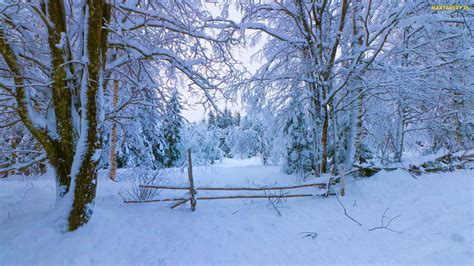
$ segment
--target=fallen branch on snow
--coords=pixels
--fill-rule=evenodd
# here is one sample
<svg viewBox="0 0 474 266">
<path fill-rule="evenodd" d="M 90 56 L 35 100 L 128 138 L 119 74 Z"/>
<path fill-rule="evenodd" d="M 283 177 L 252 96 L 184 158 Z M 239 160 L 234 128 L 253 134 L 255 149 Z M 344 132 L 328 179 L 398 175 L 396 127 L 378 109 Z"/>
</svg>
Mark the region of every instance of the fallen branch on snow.
<svg viewBox="0 0 474 266">
<path fill-rule="evenodd" d="M 358 221 L 352 217 L 347 213 L 347 210 L 343 204 L 340 200 L 336 192 L 335 192 L 333 187 L 329 187 L 333 189 L 334 193 L 334 195 L 342 208 L 343 208 L 345 216 L 349 218 L 351 220 L 356 223 L 360 226 L 362 226 L 362 224 Z"/>
</svg>

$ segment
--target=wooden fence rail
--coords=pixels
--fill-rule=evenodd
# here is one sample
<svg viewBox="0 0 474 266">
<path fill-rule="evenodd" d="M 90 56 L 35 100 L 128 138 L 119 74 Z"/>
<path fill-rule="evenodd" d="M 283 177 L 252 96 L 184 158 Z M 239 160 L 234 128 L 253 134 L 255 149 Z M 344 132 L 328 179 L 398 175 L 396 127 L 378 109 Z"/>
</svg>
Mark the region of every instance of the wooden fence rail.
<svg viewBox="0 0 474 266">
<path fill-rule="evenodd" d="M 326 183 L 314 183 L 312 184 L 307 184 L 291 186 L 269 187 L 259 187 L 255 188 L 247 187 L 196 187 L 195 190 L 220 191 L 218 190 L 237 191 L 254 191 L 277 190 L 283 190 L 300 188 L 309 187 L 318 187 L 323 189 L 326 188 Z M 140 187 L 145 188 L 167 189 L 176 190 L 189 190 L 190 188 L 189 187 L 167 186 L 144 185 L 140 185 Z"/>
<path fill-rule="evenodd" d="M 304 194 L 294 194 L 292 195 L 249 195 L 227 196 L 220 196 L 200 197 L 196 197 L 196 200 L 209 200 L 230 199 L 243 199 L 266 198 L 282 198 L 305 197 L 309 197 L 320 196 L 322 195 Z M 140 200 L 135 200 L 125 201 L 125 203 L 141 203 L 158 202 L 181 201 L 180 204 L 184 203 L 190 200 L 190 198 L 172 198 L 170 199 L 164 199 L 146 200 L 138 201 Z"/>
</svg>

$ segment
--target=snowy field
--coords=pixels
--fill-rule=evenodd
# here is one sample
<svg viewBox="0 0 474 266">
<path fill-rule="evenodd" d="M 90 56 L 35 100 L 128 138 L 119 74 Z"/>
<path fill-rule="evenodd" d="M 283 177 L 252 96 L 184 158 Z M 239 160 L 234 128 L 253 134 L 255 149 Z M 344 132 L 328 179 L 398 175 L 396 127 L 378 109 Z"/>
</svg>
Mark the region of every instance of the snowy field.
<svg viewBox="0 0 474 266">
<path fill-rule="evenodd" d="M 171 210 L 168 203 L 124 204 L 118 193 L 133 186 L 128 177 L 137 170 L 123 170 L 118 172 L 121 182 L 115 183 L 105 178 L 103 172 L 99 180 L 95 211 L 90 223 L 74 232 L 62 234 L 57 231 L 49 213 L 54 203 L 55 188 L 52 177 L 48 175 L 36 178 L 14 177 L 0 180 L 0 265 L 18 264 L 149 264 L 162 265 L 189 264 L 368 264 L 438 264 L 473 265 L 473 216 L 474 170 L 465 170 L 449 173 L 422 175 L 416 180 L 404 171 L 382 172 L 368 179 L 348 180 L 346 187 L 347 195 L 341 199 L 347 209 L 349 215 L 360 222 L 361 227 L 346 217 L 336 198 L 301 198 L 289 199 L 278 206 L 281 216 L 271 207 L 266 199 L 242 200 L 197 201 L 197 210 L 191 213 L 189 203 Z M 237 161 L 227 160 L 218 166 L 195 169 L 196 186 L 208 185 L 217 186 L 296 184 L 297 178 L 280 173 L 280 166 L 263 166 L 256 160 Z M 168 184 L 181 184 L 187 181 L 186 170 L 177 169 L 162 175 Z M 392 221 L 387 229 L 368 230 L 380 226 L 382 213 L 387 209 L 387 217 L 401 216 Z M 314 188 L 300 190 L 314 194 L 324 192 Z M 310 238 L 306 232 L 317 233 Z"/>
</svg>

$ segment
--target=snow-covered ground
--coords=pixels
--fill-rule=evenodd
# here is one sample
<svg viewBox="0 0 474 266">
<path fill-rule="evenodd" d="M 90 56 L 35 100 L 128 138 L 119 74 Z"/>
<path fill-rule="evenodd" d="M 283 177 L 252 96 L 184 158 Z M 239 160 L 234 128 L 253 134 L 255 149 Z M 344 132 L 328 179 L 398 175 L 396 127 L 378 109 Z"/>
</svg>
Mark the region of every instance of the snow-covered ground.
<svg viewBox="0 0 474 266">
<path fill-rule="evenodd" d="M 348 214 L 360 222 L 361 227 L 346 217 L 336 197 L 296 198 L 285 201 L 279 208 L 281 216 L 264 199 L 242 200 L 198 201 L 196 212 L 191 212 L 188 203 L 171 210 L 168 203 L 124 204 L 118 192 L 131 188 L 132 182 L 128 178 L 138 170 L 121 170 L 120 174 L 121 182 L 111 182 L 102 175 L 99 180 L 95 212 L 89 224 L 72 233 L 62 234 L 56 229 L 49 213 L 54 203 L 54 183 L 51 176 L 32 178 L 16 177 L 0 180 L 0 265 L 20 263 L 27 264 L 141 264 L 148 263 L 160 265 L 187 264 L 354 264 L 460 264 L 474 265 L 473 235 L 474 221 L 473 212 L 474 170 L 466 170 L 449 173 L 422 175 L 416 180 L 404 171 L 382 172 L 368 179 L 348 180 L 346 186 L 347 195 L 340 198 L 347 209 Z M 217 166 L 197 168 L 194 173 L 196 185 L 229 186 L 245 185 L 296 184 L 297 178 L 280 173 L 280 166 L 262 166 L 258 161 L 250 159 L 245 161 L 228 160 Z M 175 169 L 162 175 L 167 183 L 178 184 L 187 182 L 186 170 Z M 401 216 L 392 221 L 388 229 L 368 230 L 380 226 L 382 213 L 387 209 L 387 217 Z M 313 188 L 306 188 L 300 191 L 317 194 L 323 191 Z M 308 233 L 318 233 L 315 237 L 305 237 Z M 177 196 L 184 192 L 173 192 Z"/>
</svg>

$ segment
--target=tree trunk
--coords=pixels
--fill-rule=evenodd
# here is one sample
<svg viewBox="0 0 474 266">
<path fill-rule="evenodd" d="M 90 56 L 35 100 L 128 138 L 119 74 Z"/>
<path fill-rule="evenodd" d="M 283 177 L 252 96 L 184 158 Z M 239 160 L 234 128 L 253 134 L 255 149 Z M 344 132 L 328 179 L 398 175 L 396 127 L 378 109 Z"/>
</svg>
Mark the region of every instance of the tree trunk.
<svg viewBox="0 0 474 266">
<path fill-rule="evenodd" d="M 117 135 L 117 123 L 113 122 L 111 135 L 110 158 L 110 167 L 109 178 L 114 181 L 116 181 L 116 177 L 117 163 L 116 157 Z M 113 101 L 113 108 L 115 109 L 117 105 L 118 101 L 118 96 L 119 82 L 118 80 L 114 80 Z"/>
<path fill-rule="evenodd" d="M 453 102 L 454 110 L 458 110 L 458 112 L 452 115 L 453 122 L 455 127 L 455 137 L 457 148 L 463 148 L 464 146 L 464 135 L 462 131 L 462 127 L 461 116 L 462 116 L 461 111 L 464 107 L 464 102 L 462 98 L 462 94 L 456 91 L 453 94 L 452 98 Z"/>
<path fill-rule="evenodd" d="M 73 202 L 71 210 L 68 217 L 68 230 L 73 231 L 88 222 L 93 212 L 94 200 L 96 195 L 97 175 L 97 162 L 89 152 L 88 153 L 83 160 L 84 160 L 74 181 L 74 191 L 69 193 L 73 193 Z"/>
<path fill-rule="evenodd" d="M 311 126 L 312 148 L 313 156 L 314 156 L 313 160 L 313 164 L 314 172 L 315 176 L 320 176 L 321 172 L 320 163 L 320 135 L 318 129 L 322 127 L 320 127 L 321 123 L 319 115 L 320 115 L 319 108 L 315 107 L 313 107 L 312 112 L 310 112 L 313 123 Z"/>
<path fill-rule="evenodd" d="M 68 226 L 69 231 L 73 231 L 89 221 L 93 211 L 97 180 L 97 167 L 100 156 L 100 136 L 98 128 L 99 109 L 98 98 L 104 91 L 99 89 L 99 85 L 102 81 L 102 69 L 104 64 L 102 54 L 106 52 L 106 34 L 99 25 L 103 25 L 104 21 L 110 18 L 110 7 L 101 1 L 94 2 L 90 1 L 90 14 L 88 23 L 89 27 L 88 38 L 87 49 L 89 60 L 88 71 L 83 71 L 82 88 L 86 90 L 81 100 L 83 112 L 82 117 L 82 125 L 80 137 L 71 171 L 71 176 L 75 179 L 72 187 L 74 190 L 72 208 L 68 218 Z"/>
<path fill-rule="evenodd" d="M 83 33 L 87 36 L 82 52 L 87 58 L 87 64 L 77 73 L 81 76 L 79 83 L 65 85 L 61 79 L 64 70 L 57 70 L 52 77 L 59 82 L 53 83 L 53 100 L 59 104 L 53 104 L 56 115 L 56 126 L 60 137 L 57 141 L 36 131 L 30 126 L 29 128 L 45 149 L 49 161 L 55 171 L 58 188 L 56 209 L 66 221 L 66 231 L 73 231 L 88 222 L 92 214 L 96 192 L 97 176 L 97 166 L 100 155 L 100 134 L 98 124 L 100 118 L 99 111 L 99 104 L 103 91 L 98 88 L 103 85 L 102 71 L 103 67 L 103 56 L 106 51 L 107 31 L 102 30 L 102 25 L 108 21 L 111 7 L 101 1 L 92 1 L 88 0 L 86 13 L 87 32 Z M 52 52 L 54 69 L 61 69 L 68 65 L 64 61 L 63 53 L 55 46 L 59 33 L 50 29 L 50 48 Z M 76 92 L 80 98 L 80 125 L 78 136 L 74 138 L 74 131 L 72 125 L 72 110 L 75 106 L 70 97 L 72 92 Z M 50 1 L 47 9 L 55 13 L 50 15 L 56 27 L 64 22 L 64 14 L 60 4 Z M 64 88 L 69 86 L 69 90 Z"/>
<path fill-rule="evenodd" d="M 324 106 L 324 111 L 323 124 L 321 142 L 322 143 L 321 170 L 322 173 L 327 173 L 328 155 L 328 130 L 329 124 L 328 105 Z"/>
<path fill-rule="evenodd" d="M 349 132 L 347 148 L 345 160 L 345 169 L 349 171 L 351 170 L 353 165 L 356 151 L 355 150 L 355 144 L 357 132 L 357 120 L 356 109 L 354 105 L 354 103 L 351 103 L 350 126 L 350 132 Z M 355 92 L 350 93 L 353 95 L 354 93 Z"/>
<path fill-rule="evenodd" d="M 395 152 L 394 157 L 394 161 L 397 162 L 401 162 L 403 151 L 404 140 L 405 130 L 405 111 L 399 105 L 398 110 L 398 114 L 400 121 L 398 122 L 396 134 Z"/>
<path fill-rule="evenodd" d="M 352 90 L 355 92 L 354 97 L 357 97 L 357 109 L 353 109 L 354 120 L 351 126 L 355 126 L 351 132 L 351 134 L 356 134 L 351 137 L 353 147 L 349 149 L 353 149 L 350 160 L 351 161 L 350 165 L 345 165 L 348 167 L 347 170 L 351 170 L 353 162 L 360 164 L 361 162 L 362 133 L 363 129 L 363 111 L 364 97 L 363 93 L 362 84 L 360 77 L 355 78 L 354 86 L 358 86 Z M 363 39 L 362 35 L 358 35 L 363 31 L 361 24 L 363 23 L 360 19 L 360 13 L 362 9 L 362 4 L 361 0 L 357 0 L 352 3 L 352 7 L 353 15 L 352 19 L 353 31 L 354 42 L 352 44 L 352 52 L 354 57 L 357 52 L 356 50 L 360 49 L 363 44 Z"/>
<path fill-rule="evenodd" d="M 13 151 L 12 155 L 11 156 L 11 165 L 15 165 L 17 162 L 17 154 L 16 150 L 19 143 L 18 138 L 17 140 L 16 132 L 11 132 L 13 133 L 11 147 Z M 12 170 L 9 174 L 8 172 L 5 174 L 9 175 L 13 175 L 17 172 L 14 170 Z"/>
<path fill-rule="evenodd" d="M 331 106 L 330 112 L 330 116 L 332 123 L 332 133 L 333 141 L 332 145 L 333 153 L 332 167 L 331 174 L 335 176 L 338 172 L 337 168 L 339 164 L 338 151 L 339 146 L 338 129 L 336 114 L 336 113 L 333 106 Z"/>
<path fill-rule="evenodd" d="M 357 104 L 358 104 L 357 113 L 357 119 L 354 146 L 355 150 L 355 154 L 354 161 L 359 164 L 361 163 L 361 154 L 362 142 L 363 122 L 363 112 L 364 114 L 363 106 L 363 102 L 364 102 L 362 90 L 360 88 L 359 92 Z"/>
</svg>

